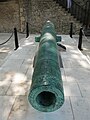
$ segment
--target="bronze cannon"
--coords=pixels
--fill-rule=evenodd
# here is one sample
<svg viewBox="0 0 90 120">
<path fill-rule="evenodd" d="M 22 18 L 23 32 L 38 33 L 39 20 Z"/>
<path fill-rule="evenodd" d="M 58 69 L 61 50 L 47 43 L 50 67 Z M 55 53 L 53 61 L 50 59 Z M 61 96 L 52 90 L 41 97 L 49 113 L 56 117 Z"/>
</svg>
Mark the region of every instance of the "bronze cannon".
<svg viewBox="0 0 90 120">
<path fill-rule="evenodd" d="M 35 38 L 38 43 L 39 41 L 39 48 L 37 54 L 35 58 L 34 65 L 34 70 L 32 78 L 32 82 L 30 90 L 28 97 L 28 99 L 32 106 L 36 109 L 43 112 L 50 112 L 54 111 L 58 109 L 63 105 L 64 101 L 64 95 L 62 79 L 61 74 L 59 63 L 59 57 L 57 47 L 57 42 L 60 41 L 61 41 L 61 36 L 57 36 L 56 34 L 54 24 L 49 21 L 47 21 L 43 28 L 40 36 Z"/>
</svg>

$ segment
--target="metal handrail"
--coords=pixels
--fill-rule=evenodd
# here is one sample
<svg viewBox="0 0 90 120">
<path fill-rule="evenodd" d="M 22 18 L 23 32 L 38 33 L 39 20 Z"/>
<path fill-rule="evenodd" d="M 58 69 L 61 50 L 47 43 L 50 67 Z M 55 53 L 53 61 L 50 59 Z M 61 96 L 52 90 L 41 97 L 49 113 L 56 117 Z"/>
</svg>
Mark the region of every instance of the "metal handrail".
<svg viewBox="0 0 90 120">
<path fill-rule="evenodd" d="M 88 21 L 89 18 L 89 6 L 87 5 L 90 5 L 90 4 L 86 4 L 89 2 L 90 2 L 89 0 L 86 1 L 85 3 L 86 7 L 84 7 L 78 3 L 74 0 L 72 0 L 72 3 L 70 4 L 72 4 L 70 8 L 69 7 L 69 11 L 71 14 L 72 15 L 84 25 L 88 26 L 89 22 L 88 24 L 89 20 Z M 68 9 L 67 6 L 67 0 L 56 0 L 57 2 L 58 4 L 59 2 L 59 6 L 60 5 L 66 9 L 67 10 Z"/>
<path fill-rule="evenodd" d="M 86 4 L 90 1 L 88 0 L 82 5 L 82 7 L 88 5 Z"/>
</svg>

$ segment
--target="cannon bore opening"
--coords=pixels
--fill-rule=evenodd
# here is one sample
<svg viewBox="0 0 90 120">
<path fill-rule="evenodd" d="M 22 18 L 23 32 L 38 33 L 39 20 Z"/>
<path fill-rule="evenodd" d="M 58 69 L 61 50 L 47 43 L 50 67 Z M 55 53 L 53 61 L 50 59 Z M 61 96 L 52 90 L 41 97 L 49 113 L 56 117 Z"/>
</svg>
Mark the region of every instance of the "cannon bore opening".
<svg viewBox="0 0 90 120">
<path fill-rule="evenodd" d="M 46 91 L 44 91 L 39 94 L 38 95 L 36 99 L 36 100 L 38 104 L 43 106 L 44 107 L 48 107 L 52 105 L 55 105 L 56 99 L 55 95 L 53 93 Z"/>
</svg>

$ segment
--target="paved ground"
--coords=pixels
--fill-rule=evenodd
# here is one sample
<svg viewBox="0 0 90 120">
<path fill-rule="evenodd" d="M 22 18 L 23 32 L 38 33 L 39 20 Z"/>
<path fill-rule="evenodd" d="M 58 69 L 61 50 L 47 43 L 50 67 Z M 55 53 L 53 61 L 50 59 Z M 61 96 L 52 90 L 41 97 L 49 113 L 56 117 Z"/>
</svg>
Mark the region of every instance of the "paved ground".
<svg viewBox="0 0 90 120">
<path fill-rule="evenodd" d="M 90 43 L 85 41 L 83 53 L 78 50 L 77 47 L 77 36 L 72 39 L 67 35 L 62 35 L 63 40 L 62 42 L 66 47 L 67 48 L 66 52 L 61 52 L 61 55 L 62 59 L 64 68 L 61 69 L 62 76 L 64 88 L 65 98 L 65 102 L 63 106 L 58 110 L 54 112 L 50 113 L 43 113 L 36 110 L 32 108 L 27 99 L 28 92 L 31 84 L 31 79 L 33 71 L 32 62 L 33 64 L 33 58 L 37 49 L 38 44 L 34 42 L 34 39 L 35 35 L 29 35 L 31 36 L 26 39 L 24 38 L 20 40 L 20 48 L 16 51 L 13 50 L 13 46 L 12 42 L 8 43 L 4 46 L 0 46 L 0 57 L 1 61 L 0 68 L 0 120 L 90 120 L 90 89 L 89 85 L 90 81 L 90 62 L 89 58 L 90 54 L 90 46 L 89 48 Z M 0 39 L 1 41 L 1 36 Z"/>
<path fill-rule="evenodd" d="M 4 59 L 7 57 L 8 53 L 9 53 L 13 50 L 15 49 L 15 44 L 14 35 L 13 35 L 10 40 L 10 41 L 3 45 L 0 45 L 0 66 L 4 63 Z M 11 33 L 12 34 L 9 33 L 0 33 L 0 44 L 4 42 L 9 38 L 11 38 L 9 37 L 13 34 Z M 19 41 L 21 44 L 21 39 L 22 41 L 24 37 L 25 39 L 25 34 L 18 34 Z"/>
</svg>

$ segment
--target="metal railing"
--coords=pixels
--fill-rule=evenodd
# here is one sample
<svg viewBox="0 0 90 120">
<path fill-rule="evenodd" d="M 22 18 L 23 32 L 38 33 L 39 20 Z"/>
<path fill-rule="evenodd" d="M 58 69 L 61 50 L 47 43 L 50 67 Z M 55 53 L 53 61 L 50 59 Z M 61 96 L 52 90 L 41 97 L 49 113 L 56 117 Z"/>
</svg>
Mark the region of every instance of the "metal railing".
<svg viewBox="0 0 90 120">
<path fill-rule="evenodd" d="M 55 0 L 58 4 L 59 2 L 59 5 L 63 7 L 63 9 L 64 7 L 66 11 L 67 9 L 69 13 L 70 11 L 71 15 L 72 15 L 84 25 L 86 26 L 87 29 L 90 24 L 90 0 L 86 1 L 87 2 L 83 5 L 81 5 L 74 0 L 71 0 L 71 7 L 70 5 L 68 9 L 68 7 L 67 0 Z"/>
</svg>

